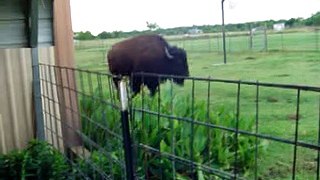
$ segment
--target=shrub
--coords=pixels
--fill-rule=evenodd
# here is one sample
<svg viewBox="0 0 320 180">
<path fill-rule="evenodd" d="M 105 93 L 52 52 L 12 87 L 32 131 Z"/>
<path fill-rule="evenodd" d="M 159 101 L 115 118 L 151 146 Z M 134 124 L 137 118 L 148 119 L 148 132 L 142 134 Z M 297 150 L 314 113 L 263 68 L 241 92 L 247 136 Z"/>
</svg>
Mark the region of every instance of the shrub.
<svg viewBox="0 0 320 180">
<path fill-rule="evenodd" d="M 61 154 L 50 145 L 47 143 L 33 140 L 28 144 L 27 148 L 21 151 L 14 151 L 6 155 L 0 156 L 0 179 L 66 179 L 70 178 L 71 169 L 63 155 Z"/>
<path fill-rule="evenodd" d="M 177 177 L 182 178 L 187 178 L 191 176 L 196 176 L 204 178 L 208 176 L 200 167 L 195 167 L 193 172 L 190 171 L 190 166 L 182 163 L 173 162 L 139 146 L 138 144 L 142 144 L 147 145 L 162 152 L 173 154 L 178 157 L 188 160 L 192 157 L 194 162 L 218 169 L 224 171 L 233 171 L 232 167 L 237 163 L 237 171 L 241 173 L 245 176 L 254 165 L 255 161 L 255 156 L 254 156 L 256 144 L 254 137 L 239 134 L 235 139 L 237 133 L 214 128 L 210 128 L 198 123 L 204 122 L 213 125 L 218 125 L 223 127 L 232 128 L 236 127 L 237 119 L 235 114 L 226 110 L 223 106 L 207 111 L 206 101 L 196 99 L 192 105 L 191 95 L 171 90 L 172 86 L 168 83 L 161 85 L 161 100 L 158 104 L 158 93 L 153 97 L 139 94 L 132 99 L 131 125 L 132 133 L 132 138 L 136 147 L 134 151 L 136 159 L 135 162 L 137 174 L 142 178 L 171 177 L 175 171 Z M 119 110 L 101 103 L 101 99 L 89 99 L 83 98 L 81 101 L 81 111 L 84 117 L 90 117 L 91 120 L 103 125 L 107 125 L 108 129 L 121 135 Z M 89 127 L 87 119 L 83 119 L 84 123 L 83 132 L 97 143 L 105 147 L 109 150 L 111 154 L 121 155 L 122 151 L 122 145 L 120 140 L 113 137 L 107 132 L 100 128 Z M 250 132 L 254 131 L 254 118 L 239 117 L 239 129 Z M 170 119 L 157 114 L 144 113 L 139 110 L 146 109 L 153 112 L 185 118 L 183 121 L 176 118 Z M 122 173 L 118 168 L 112 170 L 112 174 Z M 104 97 L 110 99 L 110 92 L 104 92 Z M 238 154 L 237 162 L 235 162 L 235 153 L 236 149 Z M 100 117 L 104 114 L 108 114 L 108 118 Z M 262 148 L 262 143 L 259 141 L 258 147 Z"/>
<path fill-rule="evenodd" d="M 85 159 L 77 159 L 75 165 L 73 166 L 74 168 L 74 173 L 75 177 L 80 178 L 83 176 L 90 179 L 123 179 L 125 176 L 125 171 L 124 167 L 118 166 L 116 166 L 114 160 L 118 160 L 118 156 L 114 155 L 113 156 L 112 158 L 108 157 L 107 155 L 100 151 L 94 150 L 89 158 Z"/>
</svg>

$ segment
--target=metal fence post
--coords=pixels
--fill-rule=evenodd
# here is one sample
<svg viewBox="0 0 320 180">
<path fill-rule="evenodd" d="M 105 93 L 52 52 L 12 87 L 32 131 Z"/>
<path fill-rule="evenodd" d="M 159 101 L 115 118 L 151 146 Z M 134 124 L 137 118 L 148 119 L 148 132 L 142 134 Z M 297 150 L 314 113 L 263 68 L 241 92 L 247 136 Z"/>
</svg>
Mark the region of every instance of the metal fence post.
<svg viewBox="0 0 320 180">
<path fill-rule="evenodd" d="M 123 141 L 125 156 L 126 171 L 126 175 L 128 180 L 133 180 L 134 178 L 133 160 L 131 144 L 131 139 L 129 125 L 128 118 L 129 120 L 128 105 L 128 99 L 126 82 L 125 80 L 121 80 L 119 85 L 120 89 L 121 110 L 121 121 L 122 127 Z"/>
<path fill-rule="evenodd" d="M 265 24 L 264 31 L 264 49 L 267 53 L 268 49 L 268 40 L 267 37 L 268 39 L 267 34 L 267 28 Z"/>
<path fill-rule="evenodd" d="M 40 70 L 39 64 L 38 49 L 38 15 L 39 17 L 38 11 L 39 13 L 38 6 L 38 1 L 36 0 L 31 0 L 30 3 L 31 11 L 29 15 L 30 19 L 30 36 L 29 45 L 31 48 L 32 67 L 33 73 L 33 87 L 34 101 L 36 124 L 36 137 L 40 140 L 45 140 L 45 136 L 44 123 L 43 117 L 42 100 L 41 95 Z"/>
<path fill-rule="evenodd" d="M 319 35 L 320 27 L 319 29 L 317 28 L 315 29 L 316 39 L 315 37 L 316 41 L 316 51 L 319 51 Z"/>
<path fill-rule="evenodd" d="M 253 48 L 253 33 L 252 28 L 250 23 L 249 30 L 249 37 L 250 35 L 249 40 L 249 47 L 252 52 Z"/>
<path fill-rule="evenodd" d="M 222 0 L 221 2 L 222 14 L 222 32 L 223 38 L 222 36 L 223 40 L 223 46 L 224 60 L 224 64 L 228 63 L 227 62 L 226 46 L 225 37 L 225 31 L 224 16 L 224 1 L 226 0 Z"/>
</svg>

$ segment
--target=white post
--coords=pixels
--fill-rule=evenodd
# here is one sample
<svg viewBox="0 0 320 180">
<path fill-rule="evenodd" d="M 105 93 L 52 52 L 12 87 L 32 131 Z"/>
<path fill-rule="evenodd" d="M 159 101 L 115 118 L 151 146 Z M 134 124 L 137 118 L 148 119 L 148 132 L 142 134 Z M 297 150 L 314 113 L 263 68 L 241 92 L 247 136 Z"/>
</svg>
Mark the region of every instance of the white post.
<svg viewBox="0 0 320 180">
<path fill-rule="evenodd" d="M 121 80 L 120 83 L 119 88 L 120 86 L 120 92 L 121 106 L 121 110 L 123 111 L 128 110 L 128 98 L 127 91 L 126 82 L 125 80 Z"/>
</svg>

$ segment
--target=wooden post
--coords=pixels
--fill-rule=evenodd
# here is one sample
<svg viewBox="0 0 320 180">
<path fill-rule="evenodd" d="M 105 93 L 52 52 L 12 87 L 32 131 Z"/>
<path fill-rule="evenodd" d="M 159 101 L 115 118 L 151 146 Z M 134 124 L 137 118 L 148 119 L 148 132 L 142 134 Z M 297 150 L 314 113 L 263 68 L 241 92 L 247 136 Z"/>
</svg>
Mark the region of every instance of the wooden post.
<svg viewBox="0 0 320 180">
<path fill-rule="evenodd" d="M 72 90 L 76 88 L 75 72 L 69 69 L 64 68 L 60 69 L 55 70 L 57 82 L 60 86 L 58 88 L 58 96 L 60 107 L 61 118 L 63 139 L 66 151 L 73 147 L 82 145 L 81 137 L 77 134 L 81 129 L 81 123 L 80 121 L 78 104 L 76 92 Z M 71 23 L 70 0 L 54 0 L 54 33 L 55 55 L 55 62 L 57 66 L 70 67 L 72 68 L 75 67 L 74 57 L 73 36 L 73 32 Z"/>
</svg>

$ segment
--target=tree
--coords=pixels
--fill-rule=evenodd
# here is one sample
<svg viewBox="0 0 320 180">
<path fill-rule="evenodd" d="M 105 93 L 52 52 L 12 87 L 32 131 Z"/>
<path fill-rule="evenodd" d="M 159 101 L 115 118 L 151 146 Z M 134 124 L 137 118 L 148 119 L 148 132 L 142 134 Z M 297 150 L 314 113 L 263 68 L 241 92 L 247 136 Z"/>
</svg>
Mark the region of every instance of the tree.
<svg viewBox="0 0 320 180">
<path fill-rule="evenodd" d="M 289 20 L 285 22 L 285 25 L 289 27 L 293 27 L 295 25 L 298 20 L 294 18 L 293 18 L 289 19 Z"/>
<path fill-rule="evenodd" d="M 156 23 L 149 23 L 147 20 L 146 24 L 147 22 L 147 27 L 148 27 L 150 31 L 153 31 L 160 28 L 159 27 Z"/>
<path fill-rule="evenodd" d="M 317 13 L 313 15 L 309 18 L 305 20 L 305 25 L 308 26 L 319 26 L 320 24 L 320 12 L 317 12 Z"/>
<path fill-rule="evenodd" d="M 318 12 L 314 15 L 313 16 L 313 25 L 318 26 L 320 26 L 320 12 Z"/>
<path fill-rule="evenodd" d="M 88 31 L 84 32 L 80 31 L 82 32 L 75 33 L 75 37 L 74 38 L 78 40 L 90 40 L 95 39 L 95 36 L 90 33 L 92 32 Z"/>
<path fill-rule="evenodd" d="M 103 39 L 112 38 L 112 34 L 105 31 L 102 32 L 96 36 L 100 39 Z"/>
<path fill-rule="evenodd" d="M 121 31 L 113 31 L 111 37 L 114 38 L 119 38 L 123 36 L 123 32 Z"/>
</svg>

